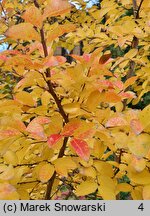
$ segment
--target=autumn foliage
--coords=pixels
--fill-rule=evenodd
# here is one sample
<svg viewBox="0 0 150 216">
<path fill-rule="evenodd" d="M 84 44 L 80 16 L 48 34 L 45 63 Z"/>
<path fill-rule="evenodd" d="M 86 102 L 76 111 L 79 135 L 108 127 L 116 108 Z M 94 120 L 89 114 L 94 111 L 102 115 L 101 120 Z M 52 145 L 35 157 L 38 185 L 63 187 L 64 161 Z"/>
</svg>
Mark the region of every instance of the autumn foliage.
<svg viewBox="0 0 150 216">
<path fill-rule="evenodd" d="M 15 77 L 17 81 L 11 93 L 4 93 L 3 89 L 5 84 L 1 85 L 0 104 L 0 199 L 85 199 L 91 196 L 95 199 L 103 199 L 110 200 L 121 199 L 121 192 L 127 193 L 128 199 L 150 199 L 150 105 L 140 109 L 133 108 L 142 98 L 145 93 L 149 92 L 149 74 L 150 70 L 149 53 L 150 45 L 149 41 L 150 29 L 150 0 L 125 0 L 121 1 L 107 0 L 102 0 L 100 9 L 95 6 L 85 10 L 85 2 L 79 1 L 82 7 L 78 10 L 65 0 L 59 0 L 9 1 L 2 0 L 1 5 L 1 14 L 0 25 L 1 43 L 8 43 L 8 49 L 0 52 L 0 73 L 4 76 L 8 73 Z M 83 42 L 83 55 L 69 54 L 73 61 L 69 62 L 65 56 L 54 56 L 55 47 L 61 46 L 70 51 L 81 41 Z"/>
</svg>

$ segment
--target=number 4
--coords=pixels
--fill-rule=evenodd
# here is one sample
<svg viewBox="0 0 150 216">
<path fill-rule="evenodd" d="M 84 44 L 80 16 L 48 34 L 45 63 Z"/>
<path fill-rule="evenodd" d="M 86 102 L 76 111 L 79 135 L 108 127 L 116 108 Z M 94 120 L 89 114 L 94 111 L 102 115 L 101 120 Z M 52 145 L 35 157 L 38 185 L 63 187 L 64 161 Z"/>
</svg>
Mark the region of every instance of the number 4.
<svg viewBox="0 0 150 216">
<path fill-rule="evenodd" d="M 139 210 L 143 211 L 144 209 L 143 203 L 141 203 L 138 208 Z"/>
</svg>

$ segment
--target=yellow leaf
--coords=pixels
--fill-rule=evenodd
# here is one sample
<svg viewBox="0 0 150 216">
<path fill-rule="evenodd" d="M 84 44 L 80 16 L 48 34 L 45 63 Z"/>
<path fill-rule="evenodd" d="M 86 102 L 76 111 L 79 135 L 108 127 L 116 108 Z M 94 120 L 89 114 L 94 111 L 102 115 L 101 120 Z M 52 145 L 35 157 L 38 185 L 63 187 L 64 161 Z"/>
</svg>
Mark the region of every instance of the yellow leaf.
<svg viewBox="0 0 150 216">
<path fill-rule="evenodd" d="M 123 29 L 122 26 L 110 26 L 108 29 L 109 31 L 115 34 L 120 37 L 122 37 L 123 33 Z"/>
<path fill-rule="evenodd" d="M 101 93 L 97 90 L 96 90 L 92 92 L 89 96 L 87 100 L 87 103 L 86 104 L 89 110 L 94 111 L 100 102 L 101 97 Z"/>
<path fill-rule="evenodd" d="M 129 52 L 128 52 L 123 56 L 126 58 L 133 59 L 131 58 L 135 57 L 138 52 L 138 49 L 130 49 Z"/>
<path fill-rule="evenodd" d="M 100 12 L 99 10 L 98 17 L 100 18 L 104 17 L 105 13 L 106 15 L 111 9 L 112 11 L 112 7 L 104 7 L 106 8 L 101 8 Z"/>
<path fill-rule="evenodd" d="M 126 37 L 122 37 L 122 36 L 118 38 L 118 45 L 121 47 L 124 45 L 127 39 Z"/>
<path fill-rule="evenodd" d="M 144 171 L 137 173 L 139 172 L 134 173 L 136 172 L 130 172 L 128 173 L 128 177 L 129 177 L 131 181 L 137 184 L 140 184 L 145 185 L 150 184 L 150 173 L 146 170 L 142 170 Z"/>
<path fill-rule="evenodd" d="M 116 184 L 115 180 L 112 179 L 108 176 L 102 175 L 98 177 L 98 181 L 100 185 L 98 188 L 98 192 L 100 196 L 103 196 L 101 197 L 105 200 L 114 200 L 116 199 L 115 192 Z"/>
<path fill-rule="evenodd" d="M 5 162 L 12 165 L 17 165 L 18 161 L 18 157 L 17 157 L 16 153 L 10 150 L 8 150 L 3 156 Z"/>
<path fill-rule="evenodd" d="M 56 160 L 54 162 L 55 169 L 56 171 L 59 175 L 67 177 L 68 176 L 68 172 L 72 169 L 75 169 L 77 166 L 75 162 L 69 157 L 62 157 L 64 158 L 59 158 Z"/>
<path fill-rule="evenodd" d="M 21 104 L 29 106 L 35 106 L 35 101 L 33 99 L 32 95 L 30 93 L 23 91 L 22 92 L 16 93 L 15 96 L 15 100 L 19 101 Z"/>
<path fill-rule="evenodd" d="M 0 179 L 3 180 L 11 180 L 14 176 L 14 169 L 12 165 L 10 165 L 7 167 L 6 168 L 1 174 L 0 172 Z"/>
<path fill-rule="evenodd" d="M 29 192 L 26 191 L 28 190 L 24 190 L 26 189 L 19 187 L 21 188 L 17 189 L 18 194 L 20 195 L 20 199 L 23 200 L 30 200 Z"/>
<path fill-rule="evenodd" d="M 84 167 L 86 168 L 81 168 L 80 171 L 81 174 L 92 178 L 96 178 L 96 170 L 92 167 Z"/>
<path fill-rule="evenodd" d="M 138 172 L 140 172 L 144 170 L 146 166 L 146 162 L 145 159 L 136 157 L 137 156 L 133 155 L 131 157 L 131 161 L 130 165 Z"/>
<path fill-rule="evenodd" d="M 79 185 L 75 191 L 75 194 L 78 196 L 82 196 L 87 195 L 96 191 L 97 187 L 97 185 L 94 181 L 90 181 L 88 180 L 84 182 L 83 182 Z"/>
<path fill-rule="evenodd" d="M 5 183 L 0 183 L 0 200 L 17 200 L 19 199 L 19 195 L 16 191 L 16 190 L 11 184 Z"/>
<path fill-rule="evenodd" d="M 58 16 L 66 13 L 70 11 L 71 7 L 71 6 L 68 2 L 67 0 L 54 0 L 56 1 L 50 0 L 50 3 L 48 4 L 44 10 L 43 17 L 43 19 L 46 19 L 48 17 Z"/>
<path fill-rule="evenodd" d="M 124 89 L 125 89 L 131 85 L 134 84 L 138 77 L 136 76 L 132 76 L 134 77 L 131 77 L 125 81 L 124 85 Z"/>
<path fill-rule="evenodd" d="M 59 25 L 50 32 L 48 34 L 47 38 L 47 42 L 50 42 L 54 40 L 65 33 L 68 33 L 75 30 L 76 28 L 77 27 L 73 24 L 67 24 L 63 25 Z"/>
<path fill-rule="evenodd" d="M 115 104 L 115 108 L 117 112 L 121 112 L 123 109 L 123 103 L 122 102 L 118 102 Z"/>
<path fill-rule="evenodd" d="M 86 161 L 80 158 L 78 158 L 79 160 L 78 161 L 82 166 L 87 167 L 91 167 L 93 164 L 93 159 L 91 158 L 90 157 L 89 161 Z"/>
<path fill-rule="evenodd" d="M 44 91 L 44 92 L 41 97 L 41 101 L 43 106 L 48 106 L 48 105 L 50 102 L 51 95 L 50 94 L 48 91 Z"/>
<path fill-rule="evenodd" d="M 131 135 L 128 140 L 128 143 L 127 144 L 129 149 L 132 153 L 138 157 L 142 157 L 146 156 L 146 155 L 148 152 L 150 148 L 150 135 L 144 133 L 142 134 L 141 134 L 137 136 Z"/>
<path fill-rule="evenodd" d="M 126 183 L 119 183 L 121 184 L 117 184 L 116 188 L 115 191 L 116 189 L 116 194 L 118 194 L 120 192 L 130 192 L 132 190 L 132 186 Z"/>
<path fill-rule="evenodd" d="M 35 40 L 40 41 L 40 36 L 37 31 L 33 28 L 33 25 L 29 23 L 20 23 L 22 24 L 15 25 L 11 27 L 6 31 L 5 36 L 16 40 L 20 39 L 25 40 Z"/>
<path fill-rule="evenodd" d="M 119 148 L 122 149 L 120 148 L 127 149 L 127 147 L 128 139 L 129 139 L 127 135 L 126 134 L 126 133 L 116 131 L 115 130 L 113 134 L 112 132 L 112 136 L 114 137 L 115 145 L 117 149 Z"/>
<path fill-rule="evenodd" d="M 142 192 L 141 187 L 135 187 L 131 192 L 132 199 L 135 200 L 142 200 L 143 199 L 142 194 Z"/>
<path fill-rule="evenodd" d="M 63 105 L 64 111 L 70 114 L 74 114 L 79 112 L 80 110 L 80 104 L 76 102 L 74 103 L 70 103 Z"/>
<path fill-rule="evenodd" d="M 139 119 L 142 124 L 144 128 L 145 129 L 150 126 L 150 120 L 149 122 L 150 116 L 150 105 L 146 106 L 139 114 Z"/>
<path fill-rule="evenodd" d="M 141 7 L 144 8 L 150 8 L 150 1 L 149 0 L 145 0 L 142 5 Z"/>
<path fill-rule="evenodd" d="M 143 187 L 143 199 L 146 200 L 150 200 L 150 184 Z"/>
<path fill-rule="evenodd" d="M 14 176 L 13 177 L 10 181 L 11 184 L 13 185 L 17 185 L 17 183 L 19 183 L 23 175 L 28 172 L 29 168 L 28 169 L 26 165 L 26 167 L 22 166 L 20 167 L 15 167 L 14 172 Z M 21 154 L 21 152 L 18 153 Z"/>
<path fill-rule="evenodd" d="M 41 165 L 39 172 L 39 180 L 43 183 L 47 182 L 52 176 L 54 172 L 54 166 L 50 164 L 46 164 L 42 166 Z"/>
<path fill-rule="evenodd" d="M 113 170 L 112 165 L 111 165 L 106 162 L 101 161 L 97 160 L 94 161 L 94 166 L 98 172 L 102 175 L 106 175 L 110 177 L 114 176 L 113 175 Z"/>
<path fill-rule="evenodd" d="M 40 11 L 37 7 L 33 6 L 32 6 L 28 8 L 27 9 L 23 15 L 22 16 L 22 17 L 25 21 L 30 23 L 39 28 L 43 27 L 42 26 L 42 15 Z"/>
<path fill-rule="evenodd" d="M 92 155 L 98 158 L 101 158 L 105 151 L 107 147 L 103 144 L 104 143 L 99 140 L 95 140 L 94 144 L 93 149 Z"/>
</svg>

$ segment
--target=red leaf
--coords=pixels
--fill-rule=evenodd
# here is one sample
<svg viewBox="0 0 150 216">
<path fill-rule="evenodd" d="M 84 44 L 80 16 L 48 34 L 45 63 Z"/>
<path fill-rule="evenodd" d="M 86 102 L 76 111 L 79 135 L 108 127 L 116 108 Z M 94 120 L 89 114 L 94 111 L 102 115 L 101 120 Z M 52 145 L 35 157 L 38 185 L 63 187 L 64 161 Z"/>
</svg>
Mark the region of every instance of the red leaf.
<svg viewBox="0 0 150 216">
<path fill-rule="evenodd" d="M 49 136 L 48 139 L 47 143 L 48 143 L 49 148 L 52 148 L 62 137 L 62 135 L 58 134 L 53 134 Z"/>
<path fill-rule="evenodd" d="M 111 54 L 106 54 L 102 56 L 101 56 L 99 60 L 99 64 L 104 64 L 108 63 L 109 59 L 110 61 Z"/>
<path fill-rule="evenodd" d="M 90 156 L 90 150 L 88 144 L 87 145 L 86 141 L 78 139 L 75 139 L 75 138 L 71 140 L 71 145 L 73 149 L 74 149 L 78 156 L 82 158 L 84 160 L 88 161 Z"/>
<path fill-rule="evenodd" d="M 72 136 L 75 130 L 79 128 L 81 124 L 81 122 L 77 120 L 73 121 L 72 121 L 68 123 L 65 125 L 61 134 L 61 135 L 66 136 Z"/>
</svg>

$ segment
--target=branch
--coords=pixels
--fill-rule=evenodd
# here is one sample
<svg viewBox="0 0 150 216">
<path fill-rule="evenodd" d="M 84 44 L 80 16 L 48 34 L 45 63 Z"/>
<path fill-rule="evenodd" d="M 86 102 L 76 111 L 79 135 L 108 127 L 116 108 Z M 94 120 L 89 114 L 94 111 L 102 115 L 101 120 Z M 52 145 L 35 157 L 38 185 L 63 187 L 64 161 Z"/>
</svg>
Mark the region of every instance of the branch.
<svg viewBox="0 0 150 216">
<path fill-rule="evenodd" d="M 47 83 L 49 88 L 49 92 L 52 96 L 54 99 L 56 103 L 60 113 L 64 120 L 65 124 L 69 122 L 68 116 L 66 114 L 63 109 L 62 104 L 61 106 L 61 101 L 56 94 L 52 86 L 51 80 L 49 79 L 47 81 Z M 56 170 L 53 175 L 49 180 L 47 184 L 46 195 L 45 194 L 45 199 L 48 200 L 50 199 L 50 194 L 51 196 L 52 189 L 56 176 Z M 43 48 L 45 58 L 46 57 L 48 56 L 48 51 L 46 43 L 44 33 L 44 31 L 43 26 L 40 30 L 41 41 Z M 62 147 L 61 148 L 59 153 L 58 158 L 60 158 L 64 156 L 64 154 L 66 147 L 68 139 L 69 138 L 65 137 L 63 143 Z M 46 78 L 48 78 L 52 77 L 51 76 L 50 70 L 48 67 L 46 70 Z M 38 8 L 39 8 L 39 4 L 38 4 L 37 0 L 34 0 L 34 5 Z"/>
<path fill-rule="evenodd" d="M 56 173 L 57 175 L 56 170 L 53 175 L 49 181 L 48 181 L 46 193 L 45 198 L 45 200 L 49 200 L 50 198 L 50 197 L 52 190 L 53 184 L 56 177 Z M 63 144 L 61 148 L 59 153 L 58 158 L 60 158 L 64 156 L 64 154 L 68 140 L 68 137 L 65 137 L 63 143 Z"/>
<path fill-rule="evenodd" d="M 58 108 L 59 108 L 59 111 L 63 118 L 65 122 L 66 123 L 70 122 L 69 121 L 67 116 L 63 109 L 62 104 L 61 106 L 61 102 L 57 96 L 52 86 L 51 80 L 49 79 L 48 79 L 47 83 L 49 88 L 49 92 L 52 96 L 54 99 L 56 103 Z M 48 52 L 46 43 L 44 33 L 43 26 L 40 31 L 41 41 L 43 48 L 45 58 L 46 57 L 48 56 Z M 50 69 L 48 67 L 46 70 L 46 78 L 49 78 L 51 77 Z M 35 6 L 39 8 L 39 4 L 38 4 L 37 0 L 34 0 L 34 2 Z"/>
<path fill-rule="evenodd" d="M 139 13 L 142 5 L 144 1 L 145 0 L 141 0 L 141 1 L 137 10 L 137 13 L 135 18 L 138 19 L 140 18 Z"/>
<path fill-rule="evenodd" d="M 54 99 L 56 103 L 58 108 L 59 108 L 60 113 L 62 116 L 65 122 L 65 123 L 69 122 L 68 118 L 62 107 L 61 102 L 54 91 L 53 86 L 52 88 L 52 84 L 50 80 L 51 79 L 48 79 L 47 83 L 49 88 L 49 92 L 52 96 Z M 44 52 L 44 56 L 46 57 L 48 56 L 48 52 L 45 40 L 43 26 L 42 29 L 40 31 L 41 38 L 41 42 L 43 47 Z M 48 67 L 46 70 L 46 78 L 49 78 L 51 77 L 50 70 Z"/>
<path fill-rule="evenodd" d="M 131 1 L 133 2 L 133 12 L 135 20 L 139 19 L 140 17 L 139 15 L 142 4 L 144 1 L 145 0 L 141 0 L 140 4 L 139 5 L 138 7 L 137 5 L 137 1 L 135 0 Z M 126 77 L 126 80 L 130 78 L 135 75 L 135 63 L 132 59 L 129 64 L 129 70 Z M 134 49 L 138 49 L 139 39 L 135 36 L 134 36 L 132 41 L 131 44 L 131 48 Z M 123 111 L 125 110 L 127 102 L 127 98 L 125 101 L 124 99 L 123 106 Z M 130 90 L 130 86 L 125 90 L 126 91 Z"/>
</svg>

